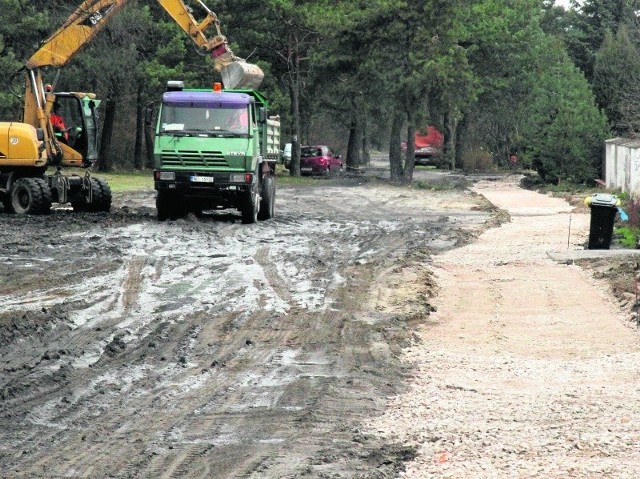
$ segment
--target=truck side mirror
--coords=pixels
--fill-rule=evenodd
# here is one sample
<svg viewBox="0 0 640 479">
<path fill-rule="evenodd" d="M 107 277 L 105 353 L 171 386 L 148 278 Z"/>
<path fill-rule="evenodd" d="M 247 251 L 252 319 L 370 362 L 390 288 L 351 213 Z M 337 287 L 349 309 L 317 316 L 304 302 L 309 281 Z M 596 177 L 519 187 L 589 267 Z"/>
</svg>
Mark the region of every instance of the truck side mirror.
<svg viewBox="0 0 640 479">
<path fill-rule="evenodd" d="M 258 110 L 258 119 L 259 123 L 265 123 L 267 119 L 267 113 L 265 108 L 264 107 L 260 107 Z"/>
</svg>

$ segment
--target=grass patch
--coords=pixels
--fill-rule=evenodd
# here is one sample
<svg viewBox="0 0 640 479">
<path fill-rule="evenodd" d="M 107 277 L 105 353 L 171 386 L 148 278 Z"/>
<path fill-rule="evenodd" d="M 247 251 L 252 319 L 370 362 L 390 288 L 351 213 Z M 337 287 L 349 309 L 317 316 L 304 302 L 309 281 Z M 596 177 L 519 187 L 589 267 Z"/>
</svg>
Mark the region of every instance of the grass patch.
<svg viewBox="0 0 640 479">
<path fill-rule="evenodd" d="M 141 171 L 136 170 L 132 171 L 122 171 L 102 172 L 91 170 L 90 175 L 106 180 L 113 192 L 154 190 L 153 173 L 150 169 Z M 62 170 L 64 175 L 76 175 L 83 176 L 87 170 L 74 168 Z"/>
<path fill-rule="evenodd" d="M 322 184 L 326 184 L 316 177 L 306 176 L 301 176 L 297 177 L 289 175 L 288 170 L 285 174 L 276 174 L 277 182 L 282 185 L 299 186 L 316 186 Z"/>
<path fill-rule="evenodd" d="M 441 191 L 458 190 L 467 188 L 469 184 L 465 179 L 444 177 L 442 178 L 434 179 L 429 181 L 415 180 L 411 183 L 411 187 L 418 190 Z"/>
</svg>

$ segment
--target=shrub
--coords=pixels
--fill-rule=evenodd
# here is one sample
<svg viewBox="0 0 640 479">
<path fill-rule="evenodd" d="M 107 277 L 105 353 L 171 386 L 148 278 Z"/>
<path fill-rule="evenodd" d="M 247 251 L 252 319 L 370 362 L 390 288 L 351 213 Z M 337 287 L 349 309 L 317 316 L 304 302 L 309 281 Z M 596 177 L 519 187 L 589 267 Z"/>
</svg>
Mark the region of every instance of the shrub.
<svg viewBox="0 0 640 479">
<path fill-rule="evenodd" d="M 480 148 L 476 148 L 466 152 L 462 159 L 464 171 L 489 171 L 494 169 L 494 165 L 492 155 L 488 152 Z"/>
</svg>

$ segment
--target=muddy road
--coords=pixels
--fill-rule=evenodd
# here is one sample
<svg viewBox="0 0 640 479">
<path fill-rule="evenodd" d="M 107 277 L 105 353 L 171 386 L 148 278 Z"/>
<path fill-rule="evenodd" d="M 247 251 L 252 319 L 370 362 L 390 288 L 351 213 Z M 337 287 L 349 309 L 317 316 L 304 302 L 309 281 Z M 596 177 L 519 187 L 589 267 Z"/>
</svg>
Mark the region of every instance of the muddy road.
<svg viewBox="0 0 640 479">
<path fill-rule="evenodd" d="M 398 189 L 373 179 L 358 177 L 320 181 L 313 187 L 279 187 L 276 219 L 244 226 L 235 211 L 160 223 L 155 218 L 153 190 L 115 196 L 111 214 L 75 214 L 61 207 L 44 218 L 0 214 L 0 476 L 32 478 L 82 477 L 249 478 L 361 478 L 394 477 L 416 451 L 363 433 L 362 422 L 382 414 L 386 399 L 402 392 L 409 369 L 399 359 L 401 350 L 409 345 L 416 325 L 428 319 L 434 286 L 429 267 L 430 255 L 467 242 L 487 226 L 495 216 L 487 202 L 454 179 L 432 189 Z"/>
</svg>

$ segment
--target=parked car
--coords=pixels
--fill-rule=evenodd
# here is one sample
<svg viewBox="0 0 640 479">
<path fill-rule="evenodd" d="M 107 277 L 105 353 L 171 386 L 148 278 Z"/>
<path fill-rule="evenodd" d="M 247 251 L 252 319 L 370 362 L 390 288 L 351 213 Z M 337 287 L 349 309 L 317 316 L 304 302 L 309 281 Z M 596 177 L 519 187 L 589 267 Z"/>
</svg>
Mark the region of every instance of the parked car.
<svg viewBox="0 0 640 479">
<path fill-rule="evenodd" d="M 432 165 L 439 166 L 442 157 L 444 141 L 444 137 L 440 131 L 433 126 L 429 125 L 425 129 L 416 131 L 414 141 L 415 165 Z M 402 142 L 402 150 L 406 152 L 407 146 L 406 142 Z"/>
<path fill-rule="evenodd" d="M 316 145 L 312 146 L 301 146 L 300 170 L 302 175 L 335 175 L 342 171 L 343 164 L 341 155 L 335 155 L 331 149 L 325 145 Z"/>
<path fill-rule="evenodd" d="M 290 143 L 286 143 L 282 151 L 282 159 L 284 167 L 288 169 L 290 168 L 292 149 L 292 144 Z"/>
</svg>

